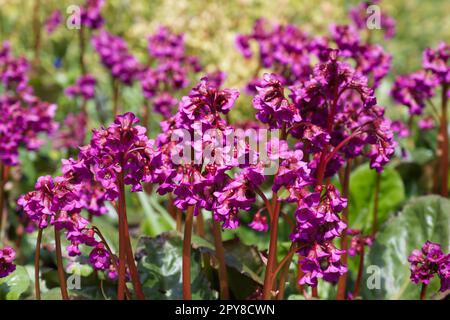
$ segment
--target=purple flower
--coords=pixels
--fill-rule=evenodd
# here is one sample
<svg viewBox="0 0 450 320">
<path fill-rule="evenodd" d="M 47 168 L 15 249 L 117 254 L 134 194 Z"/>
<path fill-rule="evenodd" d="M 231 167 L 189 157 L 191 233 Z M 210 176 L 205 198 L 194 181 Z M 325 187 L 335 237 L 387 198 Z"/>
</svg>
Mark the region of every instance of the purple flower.
<svg viewBox="0 0 450 320">
<path fill-rule="evenodd" d="M 110 264 L 110 256 L 109 252 L 105 249 L 105 247 L 103 243 L 98 243 L 96 247 L 92 249 L 92 250 L 89 256 L 89 261 L 96 271 L 97 270 L 105 270 L 109 269 Z"/>
<path fill-rule="evenodd" d="M 444 292 L 449 288 L 449 279 L 450 275 L 449 272 L 450 254 L 445 255 L 442 251 L 441 245 L 428 241 L 427 241 L 420 250 L 415 249 L 408 258 L 409 263 L 410 261 L 411 281 L 414 283 L 421 283 L 428 284 L 435 274 L 437 274 L 441 281 L 441 291 Z"/>
<path fill-rule="evenodd" d="M 330 242 L 323 245 L 317 243 L 309 248 L 300 249 L 301 254 L 306 256 L 300 262 L 301 269 L 304 273 L 303 277 L 300 279 L 299 284 L 304 285 L 306 284 L 313 287 L 316 287 L 318 283 L 318 279 L 321 278 L 328 282 L 335 283 L 337 282 L 340 276 L 347 272 L 347 267 L 340 262 L 340 256 L 345 252 L 334 247 L 334 245 Z"/>
<path fill-rule="evenodd" d="M 159 59 L 166 58 L 170 58 L 177 59 L 184 56 L 185 47 L 184 42 L 184 34 L 179 34 L 173 33 L 168 27 L 164 26 L 160 26 L 156 33 L 152 35 L 148 38 L 148 49 L 150 56 Z"/>
<path fill-rule="evenodd" d="M 207 78 L 203 78 L 198 85 L 192 89 L 188 96 L 183 97 L 179 105 L 179 112 L 176 117 L 177 124 L 179 128 L 193 129 L 193 124 L 198 121 L 208 127 L 209 127 L 217 121 L 220 121 L 220 114 L 227 114 L 234 105 L 235 102 L 239 95 L 239 91 L 232 89 L 225 89 L 221 90 L 210 84 Z"/>
<path fill-rule="evenodd" d="M 63 20 L 63 18 L 60 10 L 54 10 L 49 16 L 44 23 L 46 31 L 48 34 L 52 34 L 56 28 L 60 25 Z"/>
<path fill-rule="evenodd" d="M 352 236 L 350 243 L 349 250 L 348 248 L 348 253 L 350 256 L 354 256 L 358 255 L 363 254 L 365 245 L 370 247 L 373 243 L 373 236 L 364 236 L 362 235 L 360 230 L 352 229 L 347 229 L 347 234 L 351 236 Z"/>
<path fill-rule="evenodd" d="M 358 33 L 356 29 L 349 25 L 339 25 L 331 24 L 330 29 L 331 37 L 336 44 L 340 54 L 345 57 L 353 57 L 354 53 L 359 51 L 360 42 L 360 38 Z"/>
<path fill-rule="evenodd" d="M 83 112 L 76 114 L 68 114 L 64 120 L 64 124 L 59 130 L 56 134 L 53 144 L 56 149 L 63 148 L 70 148 L 75 149 L 83 145 L 85 139 L 86 133 L 87 115 Z"/>
<path fill-rule="evenodd" d="M 71 97 L 81 96 L 86 101 L 94 98 L 95 92 L 96 79 L 91 75 L 87 74 L 89 75 L 84 75 L 77 79 L 75 85 L 67 87 L 65 90 L 65 94 Z"/>
<path fill-rule="evenodd" d="M 13 262 L 16 256 L 15 250 L 10 247 L 5 247 L 2 249 L 0 249 L 0 278 L 6 277 L 10 274 L 15 271 L 16 267 L 16 266 Z"/>
<path fill-rule="evenodd" d="M 439 80 L 443 84 L 450 83 L 450 67 L 449 63 L 450 53 L 450 45 L 441 41 L 436 49 L 432 49 L 428 48 L 424 50 L 423 57 L 423 62 L 422 64 L 424 69 L 433 73 Z"/>
<path fill-rule="evenodd" d="M 162 92 L 162 93 L 156 96 L 153 101 L 155 111 L 161 114 L 166 118 L 168 118 L 172 115 L 172 111 L 177 104 L 178 104 L 178 100 L 171 95 L 167 92 Z"/>
<path fill-rule="evenodd" d="M 253 219 L 251 223 L 250 222 L 249 227 L 256 231 L 261 232 L 267 232 L 269 228 L 267 221 L 267 217 L 260 214 L 262 213 L 258 212 L 253 216 Z"/>
<path fill-rule="evenodd" d="M 397 120 L 398 121 L 392 121 L 391 124 L 391 130 L 398 135 L 399 138 L 405 138 L 409 136 L 410 134 L 408 127 L 401 121 Z"/>
<path fill-rule="evenodd" d="M 262 81 L 256 86 L 258 93 L 253 100 L 253 104 L 257 112 L 256 116 L 261 122 L 266 123 L 272 128 L 281 128 L 283 124 L 290 123 L 295 121 L 299 122 L 301 120 L 300 116 L 295 108 L 284 96 L 284 89 L 280 81 L 274 74 L 265 74 Z"/>
<path fill-rule="evenodd" d="M 421 118 L 418 122 L 418 127 L 422 130 L 427 130 L 434 129 L 435 127 L 435 123 L 432 117 L 423 117 L 425 118 Z"/>
<path fill-rule="evenodd" d="M 367 29 L 367 21 L 369 17 L 372 12 L 368 10 L 369 6 L 376 4 L 380 1 L 377 0 L 370 1 L 363 1 L 358 4 L 350 9 L 349 15 L 354 25 L 360 30 Z M 391 39 L 395 35 L 396 31 L 395 20 L 384 12 L 381 12 L 380 21 L 380 26 L 384 33 L 384 39 Z"/>
<path fill-rule="evenodd" d="M 42 133 L 50 134 L 54 132 L 57 126 L 53 120 L 56 110 L 56 105 L 52 105 L 41 101 L 35 97 L 25 97 L 30 98 L 27 105 L 25 99 L 23 103 L 16 99 L 5 96 L 0 96 L 0 116 L 6 120 L 0 123 L 0 161 L 9 166 L 14 166 L 18 164 L 18 158 L 19 148 L 22 146 L 30 150 L 37 150 L 43 142 L 38 136 Z"/>
<path fill-rule="evenodd" d="M 86 0 L 85 4 L 81 9 L 81 23 L 85 26 L 89 28 L 94 30 L 99 29 L 104 25 L 104 20 L 101 14 L 101 11 L 104 4 L 104 0 Z"/>
<path fill-rule="evenodd" d="M 98 53 L 104 66 L 110 70 L 112 76 L 118 79 L 126 85 L 131 85 L 132 81 L 136 79 L 141 72 L 142 68 L 137 59 L 130 53 L 127 45 L 122 38 L 113 35 L 104 30 L 92 38 L 92 45 Z"/>
<path fill-rule="evenodd" d="M 396 79 L 391 92 L 392 97 L 399 103 L 408 107 L 410 115 L 421 115 L 426 105 L 427 100 L 434 96 L 434 90 L 437 84 L 436 79 L 434 76 L 421 71 L 404 76 L 401 76 Z"/>
</svg>

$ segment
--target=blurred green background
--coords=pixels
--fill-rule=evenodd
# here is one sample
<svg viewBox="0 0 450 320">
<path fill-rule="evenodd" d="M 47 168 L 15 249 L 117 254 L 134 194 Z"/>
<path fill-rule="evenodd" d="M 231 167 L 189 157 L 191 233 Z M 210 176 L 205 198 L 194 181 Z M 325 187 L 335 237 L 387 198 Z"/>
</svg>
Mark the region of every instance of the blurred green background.
<svg viewBox="0 0 450 320">
<path fill-rule="evenodd" d="M 188 45 L 201 57 L 203 62 L 211 68 L 218 67 L 230 73 L 229 81 L 233 83 L 241 74 L 247 72 L 245 62 L 234 49 L 234 35 L 239 32 L 248 32 L 256 18 L 263 17 L 273 21 L 295 23 L 308 32 L 316 34 L 325 33 L 330 22 L 344 23 L 348 21 L 347 13 L 349 8 L 359 1 L 341 1 L 279 0 L 275 1 L 259 0 L 140 0 L 107 0 L 103 11 L 108 29 L 117 34 L 124 36 L 131 44 L 133 49 L 138 51 L 145 50 L 147 35 L 152 32 L 161 24 L 171 26 L 175 31 L 185 32 Z M 391 0 L 380 2 L 381 8 L 395 18 L 397 25 L 397 34 L 393 41 L 386 44 L 386 48 L 394 55 L 394 73 L 403 73 L 419 68 L 422 50 L 428 46 L 435 46 L 439 40 L 450 40 L 450 2 L 445 0 Z M 16 51 L 22 51 L 31 47 L 32 33 L 33 0 L 0 0 L 0 36 L 2 40 L 8 39 L 14 43 Z M 42 8 L 39 13 L 41 17 L 46 17 L 52 10 L 57 8 L 63 11 L 70 5 L 85 2 L 73 0 L 41 0 Z M 65 29 L 65 37 L 72 31 Z"/>
</svg>

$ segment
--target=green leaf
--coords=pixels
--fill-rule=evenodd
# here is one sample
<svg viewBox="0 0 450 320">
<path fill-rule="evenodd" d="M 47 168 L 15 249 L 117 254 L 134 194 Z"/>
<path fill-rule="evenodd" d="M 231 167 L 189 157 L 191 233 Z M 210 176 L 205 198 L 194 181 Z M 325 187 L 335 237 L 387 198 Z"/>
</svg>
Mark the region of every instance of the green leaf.
<svg viewBox="0 0 450 320">
<path fill-rule="evenodd" d="M 435 195 L 416 198 L 410 201 L 399 215 L 393 218 L 380 231 L 367 257 L 366 270 L 369 265 L 374 265 L 380 268 L 381 288 L 369 290 L 366 285 L 366 281 L 370 275 L 366 274 L 361 286 L 363 298 L 389 299 L 418 299 L 420 292 L 420 285 L 413 284 L 409 279 L 410 275 L 408 257 L 414 249 L 420 249 L 427 240 L 440 243 L 444 252 L 450 252 L 450 200 Z M 437 277 L 428 286 L 427 294 L 429 298 L 438 291 L 439 283 Z"/>
<path fill-rule="evenodd" d="M 21 296 L 23 294 L 29 289 L 31 283 L 30 279 L 26 270 L 23 266 L 17 266 L 16 270 L 8 276 L 4 278 L 0 279 L 0 300 L 18 300 Z"/>
<path fill-rule="evenodd" d="M 349 227 L 363 230 L 368 233 L 372 228 L 374 200 L 375 189 L 377 172 L 370 169 L 368 163 L 360 166 L 351 174 L 349 204 Z M 390 213 L 396 209 L 405 199 L 405 194 L 403 182 L 397 171 L 393 167 L 386 167 L 381 175 L 379 195 L 378 196 L 378 226 L 388 219 Z"/>
<path fill-rule="evenodd" d="M 137 252 L 139 258 L 138 267 L 144 292 L 147 299 L 182 299 L 182 238 L 175 232 L 165 232 L 155 238 L 149 238 L 145 237 L 140 239 Z M 216 297 L 216 293 L 211 288 L 205 274 L 202 272 L 200 262 L 200 251 L 193 249 L 191 252 L 191 287 L 193 299 L 212 299 Z"/>
<path fill-rule="evenodd" d="M 152 196 L 148 196 L 143 192 L 136 193 L 137 194 L 144 213 L 146 219 L 144 220 L 143 229 L 144 234 L 151 236 L 156 236 L 166 231 L 173 230 L 175 227 L 175 223 L 168 214 L 166 211 L 164 214 L 164 210 L 159 206 L 155 206 L 157 202 L 156 199 L 152 199 Z"/>
</svg>

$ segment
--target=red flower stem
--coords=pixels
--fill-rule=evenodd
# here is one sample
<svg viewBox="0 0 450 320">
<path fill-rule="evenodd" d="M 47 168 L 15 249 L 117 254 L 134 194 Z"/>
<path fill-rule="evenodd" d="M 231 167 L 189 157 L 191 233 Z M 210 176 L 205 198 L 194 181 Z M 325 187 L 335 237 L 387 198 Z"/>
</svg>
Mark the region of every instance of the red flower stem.
<svg viewBox="0 0 450 320">
<path fill-rule="evenodd" d="M 220 289 L 220 300 L 229 300 L 229 290 L 227 270 L 226 266 L 225 257 L 225 251 L 223 245 L 221 234 L 221 227 L 219 222 L 214 219 L 214 217 L 212 218 L 213 224 L 213 233 L 216 256 L 218 263 L 218 269 Z"/>
<path fill-rule="evenodd" d="M 126 251 L 127 261 L 130 272 L 131 278 L 136 296 L 137 296 L 138 300 L 145 300 L 145 298 L 140 281 L 138 271 L 136 265 L 132 248 L 131 243 L 129 232 L 126 209 L 126 204 L 123 214 L 124 214 L 123 221 L 124 219 L 124 228 L 123 228 L 125 239 Z"/>
<path fill-rule="evenodd" d="M 379 197 L 380 187 L 381 177 L 381 173 L 377 172 L 376 173 L 375 181 L 374 200 L 373 214 L 372 233 L 372 237 L 376 234 L 378 227 L 378 211 Z"/>
<path fill-rule="evenodd" d="M 63 300 L 69 300 L 69 296 L 67 290 L 67 285 L 65 277 L 64 267 L 62 257 L 61 241 L 60 237 L 60 233 L 55 226 L 54 230 L 55 244 L 55 248 L 57 264 L 57 270 L 61 293 Z"/>
<path fill-rule="evenodd" d="M 352 134 L 347 137 L 336 146 L 328 155 L 325 159 L 325 166 L 326 168 L 326 164 L 333 158 L 336 153 L 352 139 L 354 138 L 361 133 L 361 128 L 366 124 L 364 124 L 353 132 Z"/>
<path fill-rule="evenodd" d="M 304 295 L 305 294 L 305 290 L 304 286 L 299 283 L 302 277 L 303 277 L 303 272 L 300 263 L 302 259 L 302 257 L 298 256 L 297 266 L 296 271 L 297 269 L 296 282 L 296 287 L 299 293 Z"/>
<path fill-rule="evenodd" d="M 107 251 L 109 252 L 111 260 L 113 265 L 117 267 L 118 263 L 116 257 L 112 251 L 105 238 L 99 229 L 95 226 L 93 226 L 93 229 L 96 234 L 100 237 L 101 241 L 104 245 Z M 128 300 L 131 300 L 131 295 L 127 287 L 125 287 L 125 294 Z"/>
<path fill-rule="evenodd" d="M 318 287 L 316 286 L 314 287 L 312 287 L 312 298 L 316 298 L 320 297 L 318 295 Z"/>
<path fill-rule="evenodd" d="M 36 300 L 41 300 L 40 283 L 40 257 L 41 245 L 42 235 L 43 229 L 39 228 L 36 243 L 36 248 L 34 261 L 35 271 L 35 292 Z"/>
<path fill-rule="evenodd" d="M 6 182 L 6 177 L 5 173 L 6 169 L 6 167 L 0 160 L 0 241 L 2 240 L 3 230 L 4 210 L 4 205 L 5 193 L 4 186 Z"/>
<path fill-rule="evenodd" d="M 441 192 L 440 192 L 443 197 L 448 197 L 448 172 L 449 166 L 448 162 L 449 150 L 448 151 L 449 145 L 449 140 L 447 128 L 448 124 L 447 123 L 447 105 L 448 99 L 447 94 L 448 84 L 444 84 L 442 87 L 442 104 L 441 125 L 440 123 L 441 128 L 442 144 L 441 143 L 442 148 L 441 159 Z"/>
<path fill-rule="evenodd" d="M 345 229 L 343 230 L 341 238 L 341 249 L 345 251 L 343 255 L 341 256 L 341 260 L 344 265 L 347 265 L 348 255 L 347 251 L 348 247 L 348 239 L 347 234 L 348 222 L 348 215 L 349 209 L 347 205 L 343 211 L 342 217 L 342 221 L 347 225 Z M 348 159 L 347 162 L 342 183 L 342 196 L 348 199 L 349 193 L 350 176 L 352 161 L 351 159 Z M 337 300 L 345 300 L 346 296 L 346 291 L 347 273 L 343 273 L 345 274 L 341 275 L 338 281 L 337 292 L 337 297 L 336 295 Z"/>
<path fill-rule="evenodd" d="M 198 214 L 196 217 L 196 232 L 199 237 L 204 238 L 205 238 L 205 226 L 203 214 L 202 210 L 199 210 Z M 203 267 L 205 271 L 209 269 L 210 267 L 210 257 L 208 253 L 201 253 L 201 257 L 203 262 Z"/>
<path fill-rule="evenodd" d="M 426 300 L 427 284 L 423 283 L 422 284 L 420 295 L 420 300 Z"/>
<path fill-rule="evenodd" d="M 182 214 L 181 210 L 177 208 L 176 211 L 176 230 L 177 232 L 181 232 L 182 230 Z"/>
<path fill-rule="evenodd" d="M 125 224 L 124 218 L 125 216 L 125 197 L 123 176 L 123 172 L 118 174 L 118 187 L 119 191 L 118 208 L 119 236 L 119 256 L 118 279 L 118 283 L 117 300 L 124 300 L 126 284 L 126 258 L 127 260 L 126 247 Z"/>
<path fill-rule="evenodd" d="M 266 208 L 272 221 L 273 218 L 273 208 L 271 203 L 270 202 L 259 187 L 255 186 L 253 186 L 255 191 L 261 198 L 265 204 Z"/>
<path fill-rule="evenodd" d="M 177 215 L 176 213 L 177 209 L 174 204 L 173 201 L 172 195 L 170 194 L 169 193 L 168 200 L 168 211 L 170 215 L 171 215 L 174 220 L 176 220 Z"/>
<path fill-rule="evenodd" d="M 290 264 L 293 258 L 293 254 L 289 256 L 288 261 L 287 260 L 280 275 L 279 290 L 278 288 L 277 300 L 283 300 L 285 291 L 286 278 L 288 273 Z"/>
<path fill-rule="evenodd" d="M 149 107 L 148 101 L 149 100 L 145 99 L 142 108 L 142 124 L 147 130 L 147 135 L 149 132 L 149 112 L 150 114 L 149 110 L 150 106 Z"/>
<path fill-rule="evenodd" d="M 195 207 L 191 206 L 187 208 L 186 216 L 184 234 L 183 242 L 182 265 L 182 284 L 183 300 L 192 300 L 191 289 L 191 278 L 190 274 L 191 264 L 191 240 L 192 236 L 193 214 L 194 208 Z"/>
<path fill-rule="evenodd" d="M 360 253 L 359 260 L 358 272 L 353 295 L 354 297 L 358 297 L 360 292 L 360 289 L 362 278 L 364 267 L 364 256 L 365 254 L 364 245 L 363 245 Z"/>
<path fill-rule="evenodd" d="M 277 300 L 281 300 L 284 298 L 286 279 L 289 269 L 291 262 L 296 251 L 296 247 L 294 243 L 292 243 L 288 253 L 281 261 L 275 269 L 273 273 L 272 272 L 272 277 L 275 281 L 277 275 L 280 270 L 281 268 L 282 270 L 280 276 L 277 296 Z"/>
<path fill-rule="evenodd" d="M 273 213 L 270 226 L 270 239 L 269 246 L 268 259 L 265 274 L 264 284 L 263 291 L 263 300 L 270 300 L 273 282 L 272 273 L 275 267 L 276 262 L 277 258 L 277 249 L 278 227 L 278 221 L 280 209 L 280 204 L 277 197 L 277 193 L 274 193 L 274 200 Z"/>
</svg>

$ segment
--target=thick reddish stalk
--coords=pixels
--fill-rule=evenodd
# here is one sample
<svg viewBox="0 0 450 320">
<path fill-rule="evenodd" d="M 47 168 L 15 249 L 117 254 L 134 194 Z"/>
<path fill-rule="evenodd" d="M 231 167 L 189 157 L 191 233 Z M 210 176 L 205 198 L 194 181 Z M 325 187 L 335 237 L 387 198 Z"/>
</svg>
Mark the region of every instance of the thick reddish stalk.
<svg viewBox="0 0 450 320">
<path fill-rule="evenodd" d="M 55 248 L 57 264 L 57 270 L 61 293 L 63 300 L 69 300 L 69 296 L 67 290 L 67 285 L 64 272 L 64 267 L 62 257 L 61 241 L 60 236 L 60 232 L 55 228 L 54 227 L 55 244 Z"/>
<path fill-rule="evenodd" d="M 420 295 L 420 300 L 426 300 L 426 294 L 427 288 L 427 284 L 423 283 L 422 284 Z"/>
<path fill-rule="evenodd" d="M 341 249 L 345 251 L 341 258 L 343 264 L 347 265 L 348 256 L 347 252 L 348 246 L 348 239 L 347 235 L 348 221 L 348 214 L 349 210 L 348 206 L 344 208 L 342 216 L 342 220 L 346 223 L 347 227 L 343 230 L 341 238 Z M 352 160 L 349 159 L 346 166 L 342 183 L 342 196 L 348 199 L 349 192 L 350 176 Z M 337 300 L 345 300 L 346 295 L 346 291 L 347 273 L 340 276 L 338 283 L 337 292 Z"/>
<path fill-rule="evenodd" d="M 124 232 L 126 248 L 127 261 L 130 272 L 131 278 L 136 295 L 139 300 L 145 300 L 145 298 L 140 281 L 138 271 L 136 265 L 132 248 L 127 219 L 126 208 L 125 204 L 125 209 L 123 213 L 124 215 L 123 219 L 124 221 Z"/>
<path fill-rule="evenodd" d="M 365 253 L 364 246 L 363 244 L 360 254 L 359 261 L 358 272 L 353 295 L 354 297 L 358 297 L 359 295 L 362 278 L 364 267 L 364 257 Z"/>
<path fill-rule="evenodd" d="M 4 200 L 5 196 L 4 191 L 4 186 L 6 182 L 5 171 L 5 166 L 0 160 L 0 241 L 1 241 L 3 233 L 3 229 L 4 211 Z"/>
<path fill-rule="evenodd" d="M 176 230 L 177 232 L 181 232 L 182 230 L 182 213 L 180 209 L 176 208 Z"/>
<path fill-rule="evenodd" d="M 35 292 L 36 300 L 41 300 L 40 283 L 40 254 L 41 246 L 42 234 L 43 230 L 39 227 L 36 243 L 36 247 L 34 263 L 35 269 Z"/>
<path fill-rule="evenodd" d="M 447 94 L 448 84 L 444 84 L 442 87 L 442 103 L 441 126 L 442 144 L 441 173 L 441 194 L 444 198 L 448 196 L 448 172 L 449 166 L 448 162 L 449 150 L 448 152 L 449 144 L 448 130 L 447 128 L 448 124 L 447 123 L 447 105 L 448 99 Z"/>
<path fill-rule="evenodd" d="M 218 261 L 218 269 L 220 289 L 220 298 L 223 300 L 229 300 L 229 293 L 228 278 L 225 260 L 225 253 L 222 240 L 221 233 L 221 228 L 220 223 L 213 218 L 213 232 L 215 248 L 216 253 L 216 257 Z"/>
<path fill-rule="evenodd" d="M 280 208 L 280 204 L 278 201 L 277 196 L 278 195 L 274 194 L 274 206 L 273 213 L 270 225 L 270 239 L 269 246 L 268 259 L 265 274 L 264 284 L 263 291 L 263 300 L 271 300 L 271 294 L 273 282 L 272 274 L 274 270 L 277 258 L 277 249 L 278 227 L 278 221 Z"/>
<path fill-rule="evenodd" d="M 318 298 L 318 287 L 316 286 L 314 287 L 312 287 L 312 297 L 314 298 Z"/>
<path fill-rule="evenodd" d="M 195 207 L 191 206 L 187 209 L 186 216 L 184 234 L 183 242 L 182 265 L 182 282 L 183 300 L 192 300 L 191 289 L 191 279 L 190 275 L 191 263 L 191 240 L 192 236 L 193 214 L 194 208 Z"/>
<path fill-rule="evenodd" d="M 147 135 L 149 131 L 149 109 L 150 107 L 148 103 L 148 100 L 145 100 L 142 107 L 142 124 L 147 130 Z"/>
<path fill-rule="evenodd" d="M 119 256 L 118 279 L 118 283 L 117 300 L 124 300 L 126 284 L 126 261 L 127 257 L 126 250 L 126 237 L 124 233 L 125 225 L 124 217 L 125 205 L 125 197 L 123 176 L 123 172 L 118 174 L 118 187 L 119 191 L 118 210 L 119 234 Z"/>
</svg>

